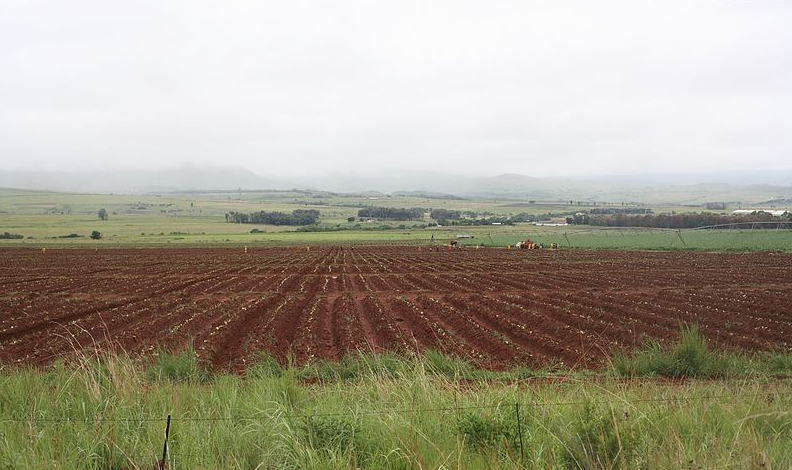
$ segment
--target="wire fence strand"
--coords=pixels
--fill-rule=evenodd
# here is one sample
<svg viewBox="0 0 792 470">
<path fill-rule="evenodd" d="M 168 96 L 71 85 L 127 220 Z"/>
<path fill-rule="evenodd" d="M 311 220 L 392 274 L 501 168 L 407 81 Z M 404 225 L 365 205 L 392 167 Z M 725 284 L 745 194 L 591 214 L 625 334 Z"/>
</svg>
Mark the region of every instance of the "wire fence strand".
<svg viewBox="0 0 792 470">
<path fill-rule="evenodd" d="M 522 407 L 532 407 L 536 408 L 561 406 L 604 405 L 643 403 L 673 403 L 712 400 L 718 400 L 720 404 L 733 404 L 737 401 L 722 401 L 751 398 L 757 398 L 777 395 L 779 391 L 767 391 L 758 393 L 738 394 L 706 395 L 699 396 L 632 399 L 617 396 L 609 400 L 586 400 L 545 402 L 533 401 L 504 401 L 492 404 L 436 407 L 371 410 L 351 409 L 343 411 L 327 413 L 290 413 L 279 410 L 274 413 L 265 415 L 239 415 L 199 417 L 189 416 L 172 416 L 172 422 L 205 422 L 274 420 L 276 415 L 286 418 L 296 418 L 325 417 L 359 415 L 382 415 L 393 414 L 397 415 L 420 413 L 454 412 L 481 409 L 492 409 L 512 407 L 518 404 Z M 124 422 L 165 422 L 168 418 L 164 415 L 159 417 L 148 416 L 124 418 L 43 418 L 28 417 L 22 418 L 0 418 L 0 422 L 55 423 L 71 422 L 77 423 Z"/>
</svg>

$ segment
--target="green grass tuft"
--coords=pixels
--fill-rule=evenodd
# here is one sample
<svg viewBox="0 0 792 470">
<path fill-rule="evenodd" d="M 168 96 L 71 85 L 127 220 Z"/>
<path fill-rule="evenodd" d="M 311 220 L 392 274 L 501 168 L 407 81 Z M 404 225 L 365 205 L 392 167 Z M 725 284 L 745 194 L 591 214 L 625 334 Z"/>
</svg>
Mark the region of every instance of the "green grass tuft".
<svg viewBox="0 0 792 470">
<path fill-rule="evenodd" d="M 210 381 L 211 377 L 211 373 L 200 364 L 196 351 L 191 346 L 183 351 L 178 353 L 171 353 L 164 350 L 160 350 L 155 353 L 153 363 L 147 368 L 147 379 L 154 381 L 168 381 L 176 383 L 186 382 L 193 383 L 204 383 Z"/>
<path fill-rule="evenodd" d="M 650 341 L 641 349 L 632 353 L 618 352 L 611 357 L 611 365 L 616 374 L 625 377 L 650 377 L 654 376 L 673 378 L 721 378 L 754 375 L 782 375 L 792 373 L 792 353 L 785 351 L 764 352 L 752 354 L 712 350 L 697 326 L 681 326 L 677 342 L 667 347 L 656 341 Z"/>
<path fill-rule="evenodd" d="M 709 349 L 707 341 L 701 334 L 697 325 L 691 326 L 682 326 L 677 342 L 670 347 L 666 347 L 655 341 L 649 343 L 642 349 L 631 354 L 618 353 L 612 359 L 613 367 L 618 374 L 626 377 L 657 376 L 676 378 L 697 377 L 723 377 L 731 374 L 731 362 L 722 354 L 716 354 Z"/>
</svg>

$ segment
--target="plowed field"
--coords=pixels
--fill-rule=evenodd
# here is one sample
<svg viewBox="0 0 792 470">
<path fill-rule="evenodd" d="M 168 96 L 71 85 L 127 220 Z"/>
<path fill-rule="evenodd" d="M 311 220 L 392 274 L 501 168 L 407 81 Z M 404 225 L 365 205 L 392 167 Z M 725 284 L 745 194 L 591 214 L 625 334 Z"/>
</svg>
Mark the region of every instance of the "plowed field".
<svg viewBox="0 0 792 470">
<path fill-rule="evenodd" d="M 261 349 L 283 358 L 291 353 L 302 363 L 317 358 L 338 359 L 350 351 L 417 350 L 432 348 L 469 358 L 486 367 L 499 368 L 519 363 L 534 367 L 558 362 L 577 367 L 598 367 L 612 350 L 633 348 L 645 338 L 674 339 L 680 323 L 698 323 L 706 336 L 721 347 L 755 350 L 792 346 L 792 256 L 780 254 L 719 254 L 695 252 L 529 251 L 497 249 L 429 250 L 415 247 L 343 247 L 240 249 L 122 249 L 41 251 L 22 249 L 0 249 L 0 364 L 44 364 L 83 348 L 119 347 L 132 354 L 146 353 L 162 345 L 175 350 L 193 343 L 201 358 L 219 369 L 243 370 Z"/>
</svg>

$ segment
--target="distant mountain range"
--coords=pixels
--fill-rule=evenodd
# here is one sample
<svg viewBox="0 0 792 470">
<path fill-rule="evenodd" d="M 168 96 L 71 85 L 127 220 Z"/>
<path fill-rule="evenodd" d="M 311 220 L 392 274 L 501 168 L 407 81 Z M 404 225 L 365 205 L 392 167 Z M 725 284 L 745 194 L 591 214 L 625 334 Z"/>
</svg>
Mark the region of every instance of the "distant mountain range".
<svg viewBox="0 0 792 470">
<path fill-rule="evenodd" d="M 164 170 L 118 170 L 96 171 L 0 171 L 0 187 L 64 191 L 103 193 L 145 193 L 202 190 L 229 190 L 241 188 L 250 189 L 289 189 L 297 187 L 277 180 L 260 176 L 248 170 L 237 168 L 200 168 L 192 165 Z"/>
<path fill-rule="evenodd" d="M 745 181 L 753 184 L 733 183 L 735 175 L 723 175 L 724 183 L 703 183 L 699 181 L 717 181 L 718 175 L 656 175 L 649 177 L 538 178 L 517 174 L 503 174 L 496 176 L 468 176 L 426 171 L 390 171 L 372 175 L 341 174 L 318 177 L 305 176 L 284 178 L 258 175 L 243 168 L 205 168 L 185 166 L 161 171 L 147 170 L 122 171 L 116 170 L 82 172 L 76 171 L 0 171 L 0 187 L 77 192 L 118 193 L 144 193 L 215 190 L 304 189 L 360 194 L 381 193 L 437 198 L 463 197 L 470 198 L 530 200 L 583 200 L 683 204 L 701 204 L 707 202 L 722 202 L 742 204 L 777 203 L 792 199 L 792 171 L 746 174 Z M 768 181 L 783 182 L 787 184 L 758 184 L 764 174 Z"/>
</svg>

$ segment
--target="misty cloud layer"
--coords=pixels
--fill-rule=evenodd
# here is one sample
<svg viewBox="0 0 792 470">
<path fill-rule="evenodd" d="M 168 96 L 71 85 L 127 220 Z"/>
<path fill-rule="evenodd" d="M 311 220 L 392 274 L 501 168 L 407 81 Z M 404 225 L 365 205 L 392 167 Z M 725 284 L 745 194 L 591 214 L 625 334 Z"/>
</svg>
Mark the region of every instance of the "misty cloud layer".
<svg viewBox="0 0 792 470">
<path fill-rule="evenodd" d="M 317 1 L 181 2 L 32 1 L 6 0 L 0 3 L 0 169 L 162 168 L 187 162 L 245 167 L 263 175 L 280 174 L 364 172 L 386 168 L 452 171 L 464 174 L 513 172 L 539 176 L 694 171 L 792 167 L 792 3 L 779 1 L 721 2 L 662 1 L 532 2 Z"/>
</svg>

